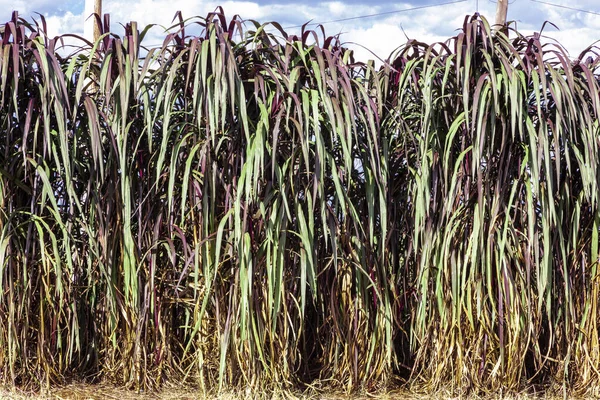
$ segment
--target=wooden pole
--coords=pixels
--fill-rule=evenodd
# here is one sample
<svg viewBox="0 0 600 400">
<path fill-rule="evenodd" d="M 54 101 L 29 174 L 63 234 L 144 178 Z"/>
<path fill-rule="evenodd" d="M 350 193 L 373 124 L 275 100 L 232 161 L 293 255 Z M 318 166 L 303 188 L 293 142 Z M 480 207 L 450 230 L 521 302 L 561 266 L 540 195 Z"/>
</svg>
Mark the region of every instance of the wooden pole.
<svg viewBox="0 0 600 400">
<path fill-rule="evenodd" d="M 507 14 L 508 8 L 508 0 L 497 0 L 497 6 L 495 18 L 495 22 L 494 31 L 502 31 L 506 33 L 505 27 L 506 27 Z"/>
<path fill-rule="evenodd" d="M 95 42 L 99 39 L 100 35 L 100 25 L 98 21 L 101 23 L 102 19 L 102 0 L 95 0 L 94 7 L 94 14 L 98 16 L 99 20 L 94 19 L 95 23 L 94 24 L 93 37 Z"/>
</svg>

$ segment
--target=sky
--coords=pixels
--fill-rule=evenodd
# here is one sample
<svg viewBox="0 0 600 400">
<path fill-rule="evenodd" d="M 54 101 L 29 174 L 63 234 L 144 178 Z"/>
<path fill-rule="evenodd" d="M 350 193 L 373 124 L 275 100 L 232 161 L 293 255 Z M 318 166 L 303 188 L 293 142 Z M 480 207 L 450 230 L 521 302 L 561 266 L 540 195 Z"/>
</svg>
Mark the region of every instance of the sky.
<svg viewBox="0 0 600 400">
<path fill-rule="evenodd" d="M 222 6 L 228 19 L 237 14 L 243 19 L 251 19 L 263 22 L 276 21 L 286 28 L 300 25 L 306 22 L 323 23 L 328 36 L 339 34 L 341 41 L 355 50 L 355 59 L 362 61 L 376 58 L 387 59 L 392 51 L 404 44 L 408 38 L 428 43 L 443 41 L 454 35 L 462 25 L 466 15 L 471 15 L 478 11 L 493 24 L 496 5 L 495 0 L 467 0 L 450 4 L 440 5 L 454 0 L 414 0 L 401 2 L 385 0 L 356 0 L 334 1 L 299 0 L 214 1 L 198 0 L 103 0 L 103 12 L 110 14 L 112 32 L 123 33 L 119 24 L 137 20 L 139 26 L 155 24 L 144 41 L 147 46 L 160 45 L 164 36 L 164 27 L 170 26 L 176 11 L 181 11 L 184 17 L 205 16 L 218 6 Z M 600 39 L 600 2 L 596 0 L 510 0 L 508 11 L 508 21 L 515 21 L 517 29 L 524 34 L 539 32 L 546 20 L 552 22 L 558 29 L 547 24 L 543 31 L 547 41 L 556 40 L 566 48 L 572 58 L 576 58 L 582 50 Z M 36 13 L 46 16 L 50 36 L 68 33 L 91 36 L 91 29 L 84 30 L 84 18 L 91 13 L 92 2 L 88 0 L 88 10 L 84 0 L 0 0 L 0 23 L 10 20 L 12 10 L 17 10 L 20 16 L 28 20 L 39 18 Z M 388 13 L 380 16 L 336 22 L 331 21 L 381 13 Z M 299 32 L 300 28 L 285 29 L 289 33 Z M 584 10 L 589 12 L 571 10 L 559 7 L 563 6 Z M 543 4 L 538 1 L 544 1 L 555 5 Z"/>
</svg>

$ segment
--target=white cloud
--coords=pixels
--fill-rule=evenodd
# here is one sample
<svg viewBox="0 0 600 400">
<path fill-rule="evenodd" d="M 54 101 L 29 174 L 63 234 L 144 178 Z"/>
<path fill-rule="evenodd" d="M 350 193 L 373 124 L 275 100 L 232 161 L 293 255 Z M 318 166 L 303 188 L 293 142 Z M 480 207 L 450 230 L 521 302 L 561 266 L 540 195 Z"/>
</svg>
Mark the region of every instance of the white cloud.
<svg viewBox="0 0 600 400">
<path fill-rule="evenodd" d="M 319 3 L 314 1 L 273 4 L 263 4 L 259 1 L 239 1 L 229 0 L 224 2 L 193 0 L 141 0 L 133 2 L 124 0 L 104 0 L 104 11 L 109 12 L 113 31 L 119 35 L 122 31 L 118 24 L 136 20 L 140 28 L 152 23 L 159 25 L 151 30 L 145 43 L 150 45 L 161 43 L 164 38 L 162 27 L 170 26 L 176 11 L 180 10 L 185 18 L 196 16 L 204 16 L 221 4 L 228 19 L 238 14 L 245 19 L 254 19 L 260 22 L 277 21 L 284 27 L 299 25 L 308 21 L 320 22 L 411 8 L 424 4 L 420 2 L 408 3 L 362 2 L 353 0 L 349 3 L 339 0 Z M 475 2 L 469 1 L 463 3 L 397 13 L 374 18 L 366 18 L 326 24 L 325 28 L 328 35 L 341 34 L 341 42 L 353 42 L 370 49 L 381 58 L 387 58 L 392 50 L 406 43 L 406 37 L 425 42 L 444 41 L 462 27 L 465 15 L 474 13 Z M 575 56 L 584 48 L 600 37 L 600 16 L 562 9 L 524 0 L 510 4 L 508 20 L 516 20 L 518 30 L 526 35 L 540 30 L 545 20 L 550 20 L 559 27 L 559 32 L 549 25 L 544 28 L 544 34 L 558 40 Z M 14 1 L 0 0 L 0 20 L 8 20 L 12 9 L 16 7 L 25 18 L 35 17 L 33 11 L 38 11 L 46 16 L 51 36 L 66 32 L 82 34 L 84 17 L 89 11 L 83 11 L 83 0 L 70 0 L 60 3 L 48 0 Z M 495 3 L 479 0 L 479 12 L 488 17 L 488 22 L 493 23 Z M 569 3 L 571 7 L 599 11 L 595 0 L 576 0 Z M 368 51 L 359 46 L 355 46 L 357 59 L 364 60 L 374 57 Z M 289 29 L 288 33 L 295 33 L 300 29 Z"/>
<path fill-rule="evenodd" d="M 345 16 L 349 8 L 348 6 L 343 3 L 339 1 L 333 1 L 335 2 L 331 2 L 327 3 L 328 9 L 329 12 L 332 17 L 336 17 Z"/>
<path fill-rule="evenodd" d="M 598 31 L 588 28 L 577 28 L 562 31 L 546 32 L 543 35 L 555 40 L 568 51 L 571 58 L 577 58 L 581 52 L 589 46 L 593 44 L 594 38 L 598 38 Z"/>
<path fill-rule="evenodd" d="M 83 23 L 82 25 L 83 15 L 75 15 L 70 12 L 68 12 L 62 16 L 50 16 L 45 18 L 47 23 L 48 33 L 51 37 L 66 33 L 70 33 L 78 35 L 83 35 Z"/>
</svg>

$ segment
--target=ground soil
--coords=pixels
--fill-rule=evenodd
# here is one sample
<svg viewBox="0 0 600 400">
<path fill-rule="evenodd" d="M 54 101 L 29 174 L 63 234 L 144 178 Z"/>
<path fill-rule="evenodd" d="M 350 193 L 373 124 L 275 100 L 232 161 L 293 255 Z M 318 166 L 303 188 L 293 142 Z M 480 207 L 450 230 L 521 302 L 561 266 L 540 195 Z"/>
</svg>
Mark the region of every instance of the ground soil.
<svg viewBox="0 0 600 400">
<path fill-rule="evenodd" d="M 440 393 L 433 395 L 419 395 L 400 390 L 382 394 L 347 395 L 342 393 L 331 393 L 309 392 L 303 393 L 283 392 L 266 395 L 258 393 L 228 393 L 217 395 L 207 396 L 187 388 L 168 388 L 156 393 L 137 393 L 109 385 L 72 384 L 67 386 L 55 387 L 42 393 L 38 392 L 10 389 L 0 387 L 0 400 L 21 400 L 25 399 L 40 400 L 140 400 L 172 400 L 179 399 L 183 400 L 216 399 L 231 400 L 262 399 L 291 400 L 295 399 L 350 400 L 393 399 L 422 400 L 446 399 L 489 400 L 503 399 L 512 400 L 539 400 L 543 399 L 554 400 L 562 399 L 564 397 L 527 395 L 495 396 L 478 397 L 474 396 L 464 397 L 456 397 L 446 393 Z"/>
</svg>

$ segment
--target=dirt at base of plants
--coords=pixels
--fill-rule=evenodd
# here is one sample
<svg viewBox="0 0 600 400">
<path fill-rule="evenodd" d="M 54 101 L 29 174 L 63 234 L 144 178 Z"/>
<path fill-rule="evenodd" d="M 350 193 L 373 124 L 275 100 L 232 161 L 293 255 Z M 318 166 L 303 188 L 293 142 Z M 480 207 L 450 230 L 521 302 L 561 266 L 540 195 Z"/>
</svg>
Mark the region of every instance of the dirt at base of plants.
<svg viewBox="0 0 600 400">
<path fill-rule="evenodd" d="M 200 391 L 189 388 L 165 388 L 159 392 L 146 393 L 142 392 L 138 393 L 125 389 L 106 384 L 72 384 L 55 388 L 40 392 L 19 390 L 0 387 L 0 400 L 21 400 L 25 399 L 40 400 L 125 400 L 172 400 L 179 399 L 183 400 L 216 399 L 230 400 L 255 399 L 292 400 L 299 399 L 348 400 L 391 399 L 424 400 L 442 399 L 493 400 L 497 399 L 518 400 L 530 400 L 537 399 L 560 400 L 564 396 L 527 394 L 515 394 L 508 396 L 489 396 L 481 397 L 477 396 L 459 397 L 453 396 L 449 393 L 443 392 L 428 395 L 414 394 L 404 390 L 396 390 L 384 393 L 372 394 L 354 394 L 350 395 L 342 393 L 309 391 L 304 393 L 289 391 L 284 391 L 268 394 L 242 391 L 233 393 L 210 394 L 206 395 Z"/>
</svg>

